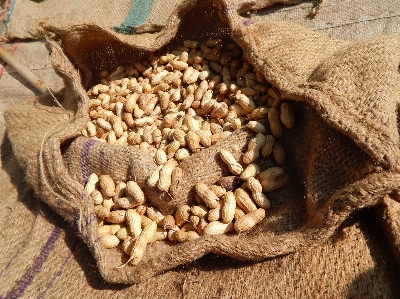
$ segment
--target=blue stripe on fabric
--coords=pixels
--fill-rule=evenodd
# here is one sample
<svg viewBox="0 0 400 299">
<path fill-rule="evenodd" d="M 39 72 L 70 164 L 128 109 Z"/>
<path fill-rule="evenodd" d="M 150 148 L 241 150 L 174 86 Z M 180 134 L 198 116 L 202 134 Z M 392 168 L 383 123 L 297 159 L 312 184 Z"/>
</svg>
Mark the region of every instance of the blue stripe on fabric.
<svg viewBox="0 0 400 299">
<path fill-rule="evenodd" d="M 130 34 L 134 34 L 135 30 L 134 27 L 143 24 L 146 20 L 150 12 L 154 0 L 133 0 L 131 7 L 127 16 L 121 25 L 114 27 L 114 30 L 119 33 Z"/>
<path fill-rule="evenodd" d="M 7 26 L 10 21 L 11 15 L 11 14 L 14 8 L 16 0 L 12 0 L 11 5 L 8 10 L 7 15 L 7 20 L 3 25 L 1 29 L 0 27 L 0 35 L 3 31 Z"/>
</svg>

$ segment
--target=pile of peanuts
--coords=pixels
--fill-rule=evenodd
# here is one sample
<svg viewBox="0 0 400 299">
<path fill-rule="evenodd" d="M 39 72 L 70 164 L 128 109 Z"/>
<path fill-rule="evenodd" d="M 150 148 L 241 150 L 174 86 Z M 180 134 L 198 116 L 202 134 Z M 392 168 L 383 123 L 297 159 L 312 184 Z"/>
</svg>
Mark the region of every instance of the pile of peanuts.
<svg viewBox="0 0 400 299">
<path fill-rule="evenodd" d="M 271 155 L 278 166 L 285 165 L 285 153 L 282 143 L 278 139 L 282 136 L 284 128 L 292 129 L 296 123 L 290 102 L 282 101 L 279 91 L 273 87 L 269 87 L 262 74 L 254 70 L 236 44 L 229 44 L 224 47 L 221 39 L 210 39 L 202 43 L 188 40 L 175 50 L 159 57 L 152 53 L 147 59 L 128 67 L 120 66 L 111 73 L 105 70 L 100 73 L 101 83 L 88 90 L 90 120 L 82 134 L 110 144 L 134 146 L 151 155 L 158 166 L 147 180 L 146 185 L 168 193 L 174 172 L 179 171 L 179 162 L 229 136 L 235 130 L 245 127 L 255 132 L 256 136 L 248 142 L 247 149 L 238 162 L 228 150 L 220 150 L 220 156 L 233 174 L 245 182 L 236 190 L 224 188 L 223 184 L 208 186 L 201 182 L 195 184 L 197 206 L 184 205 L 178 208 L 175 215 L 162 215 L 156 208 L 147 206 L 144 193 L 135 181 L 114 182 L 109 175 L 91 175 L 85 187 L 95 206 L 95 212 L 100 224 L 98 233 L 102 244 L 108 248 L 117 247 L 122 240 L 122 250 L 130 256 L 130 263 L 136 265 L 142 259 L 147 243 L 167 239 L 171 241 L 184 242 L 208 235 L 247 231 L 263 220 L 270 204 L 264 193 L 285 186 L 289 179 L 281 167 L 271 167 L 263 171 L 256 161 L 261 156 L 266 157 Z"/>
</svg>

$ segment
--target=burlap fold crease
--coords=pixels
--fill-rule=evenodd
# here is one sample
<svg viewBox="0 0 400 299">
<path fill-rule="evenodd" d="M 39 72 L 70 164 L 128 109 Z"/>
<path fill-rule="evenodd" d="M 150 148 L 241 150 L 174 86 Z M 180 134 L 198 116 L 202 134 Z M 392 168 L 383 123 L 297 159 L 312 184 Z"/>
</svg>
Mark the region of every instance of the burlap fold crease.
<svg viewBox="0 0 400 299">
<path fill-rule="evenodd" d="M 182 264 L 191 262 L 210 252 L 229 256 L 243 260 L 259 260 L 289 253 L 327 239 L 354 210 L 377 204 L 387 194 L 398 190 L 400 185 L 399 160 L 400 156 L 397 111 L 399 88 L 400 38 L 396 37 L 380 36 L 354 43 L 334 39 L 292 24 L 280 22 L 253 23 L 241 15 L 244 4 L 222 1 L 188 1 L 179 5 L 163 30 L 159 32 L 125 36 L 95 25 L 85 24 L 64 28 L 46 25 L 44 33 L 52 53 L 52 61 L 56 70 L 64 79 L 66 87 L 62 103 L 66 110 L 41 101 L 8 109 L 5 114 L 8 132 L 14 151 L 26 173 L 27 182 L 32 186 L 40 198 L 76 227 L 76 231 L 84 240 L 97 260 L 100 272 L 107 281 L 122 283 L 136 283 Z M 172 211 L 181 204 L 193 202 L 193 185 L 200 180 L 211 184 L 229 172 L 217 157 L 218 150 L 228 147 L 235 155 L 240 155 L 251 133 L 245 130 L 237 131 L 229 138 L 191 157 L 178 166 L 183 170 L 185 180 L 173 183 L 170 196 L 145 187 L 144 181 L 156 166 L 150 156 L 135 148 L 104 144 L 79 135 L 88 119 L 88 101 L 86 90 L 98 81 L 98 71 L 129 64 L 151 52 L 176 44 L 186 39 L 204 39 L 214 36 L 233 40 L 242 47 L 247 58 L 255 68 L 264 74 L 268 82 L 280 89 L 285 98 L 293 101 L 297 121 L 296 128 L 286 131 L 282 141 L 287 150 L 288 161 L 285 167 L 291 178 L 290 184 L 281 190 L 270 192 L 271 207 L 262 223 L 249 232 L 236 235 L 208 236 L 183 244 L 156 242 L 148 246 L 145 257 L 139 265 L 116 268 L 127 260 L 116 250 L 105 250 L 98 241 L 97 223 L 94 219 L 93 207 L 84 191 L 83 185 L 91 172 L 109 174 L 116 180 L 135 179 L 144 189 L 150 203 L 166 213 Z M 261 1 L 256 4 L 247 3 L 251 9 L 269 6 L 275 1 Z"/>
</svg>

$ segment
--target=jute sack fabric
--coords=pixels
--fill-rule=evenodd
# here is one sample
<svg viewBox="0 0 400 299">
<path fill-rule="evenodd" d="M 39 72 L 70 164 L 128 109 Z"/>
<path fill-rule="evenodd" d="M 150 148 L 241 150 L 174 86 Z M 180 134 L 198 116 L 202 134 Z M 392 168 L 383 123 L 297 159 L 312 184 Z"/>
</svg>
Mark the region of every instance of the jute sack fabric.
<svg viewBox="0 0 400 299">
<path fill-rule="evenodd" d="M 238 14 L 242 6 L 238 3 L 206 1 L 201 3 L 189 2 L 180 5 L 164 30 L 158 33 L 129 36 L 122 36 L 94 25 L 81 25 L 65 28 L 47 26 L 45 34 L 51 48 L 53 63 L 56 69 L 65 79 L 66 90 L 63 105 L 66 110 L 43 103 L 13 107 L 5 115 L 10 139 L 17 157 L 27 175 L 27 180 L 39 196 L 68 221 L 75 224 L 78 232 L 95 256 L 102 276 L 110 282 L 130 283 L 144 281 L 149 277 L 185 263 L 191 262 L 210 252 L 246 260 L 259 260 L 292 252 L 325 240 L 331 235 L 350 213 L 356 209 L 377 204 L 388 193 L 398 190 L 400 179 L 398 164 L 399 155 L 397 123 L 399 39 L 394 37 L 378 37 L 353 43 L 333 39 L 291 24 L 277 22 L 253 23 Z M 133 148 L 121 148 L 78 137 L 88 118 L 88 100 L 85 90 L 95 83 L 98 71 L 131 63 L 145 54 L 190 38 L 206 38 L 212 36 L 220 36 L 226 39 L 231 38 L 238 43 L 253 66 L 264 74 L 267 80 L 282 91 L 283 97 L 294 101 L 298 123 L 295 129 L 287 132 L 282 140 L 288 152 L 287 171 L 292 179 L 288 187 L 270 194 L 272 205 L 265 220 L 253 230 L 240 235 L 203 237 L 192 242 L 171 246 L 162 242 L 157 242 L 148 247 L 144 260 L 136 267 L 115 268 L 124 262 L 117 250 L 105 250 L 98 242 L 93 207 L 82 187 L 89 173 L 96 171 L 109 174 L 117 180 L 135 178 L 144 189 L 150 203 L 165 212 L 185 203 L 193 203 L 192 186 L 199 181 L 211 183 L 228 172 L 215 154 L 227 143 L 238 157 L 251 133 L 242 130 L 207 151 L 197 154 L 180 165 L 186 181 L 174 181 L 171 193 L 173 199 L 144 186 L 144 180 L 156 166 L 147 155 Z"/>
</svg>

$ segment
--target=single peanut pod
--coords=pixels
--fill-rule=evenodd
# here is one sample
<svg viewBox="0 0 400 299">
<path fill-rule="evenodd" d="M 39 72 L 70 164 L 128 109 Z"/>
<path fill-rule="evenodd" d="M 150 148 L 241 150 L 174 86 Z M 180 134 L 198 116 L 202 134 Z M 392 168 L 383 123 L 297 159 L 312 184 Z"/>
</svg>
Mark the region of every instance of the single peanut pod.
<svg viewBox="0 0 400 299">
<path fill-rule="evenodd" d="M 234 193 L 231 191 L 229 191 L 224 195 L 223 200 L 223 205 L 221 213 L 222 221 L 225 223 L 231 223 L 234 218 L 236 206 L 236 199 Z"/>
<path fill-rule="evenodd" d="M 190 152 L 185 148 L 180 148 L 175 154 L 175 156 L 174 156 L 176 160 L 181 161 L 182 161 L 190 156 Z"/>
<path fill-rule="evenodd" d="M 173 140 L 168 146 L 166 150 L 167 156 L 168 158 L 172 158 L 175 154 L 176 152 L 180 147 L 181 146 L 179 141 L 175 140 Z"/>
<path fill-rule="evenodd" d="M 271 135 L 265 135 L 265 142 L 262 148 L 261 149 L 261 153 L 263 157 L 265 157 L 269 156 L 272 152 L 274 143 L 275 143 L 275 138 Z"/>
<path fill-rule="evenodd" d="M 99 180 L 99 177 L 94 173 L 93 173 L 89 175 L 88 179 L 84 188 L 87 193 L 90 194 L 94 191 Z"/>
<path fill-rule="evenodd" d="M 114 196 L 115 192 L 115 184 L 113 179 L 108 175 L 101 175 L 99 178 L 99 183 L 101 190 L 102 193 L 106 196 Z"/>
<path fill-rule="evenodd" d="M 214 134 L 223 133 L 223 129 L 221 125 L 220 127 L 220 125 L 215 123 L 211 123 L 210 125 L 210 129 L 213 135 Z"/>
<path fill-rule="evenodd" d="M 207 148 L 208 146 L 209 148 L 212 144 L 211 141 L 210 136 L 206 131 L 202 130 L 199 130 L 195 132 L 199 137 L 199 140 L 202 145 Z"/>
<path fill-rule="evenodd" d="M 210 185 L 209 188 L 212 191 L 216 194 L 218 198 L 220 198 L 225 195 L 226 191 L 224 188 L 218 185 L 212 184 L 214 185 Z"/>
<path fill-rule="evenodd" d="M 250 115 L 248 115 L 248 118 L 252 120 L 260 120 L 266 118 L 268 116 L 268 112 L 270 108 L 263 106 L 261 106 L 252 111 Z"/>
<path fill-rule="evenodd" d="M 200 45 L 201 44 L 197 41 L 193 40 L 185 40 L 183 43 L 184 46 L 188 48 L 195 49 L 199 47 Z"/>
<path fill-rule="evenodd" d="M 89 137 L 93 137 L 96 136 L 96 126 L 90 121 L 88 121 L 87 125 L 87 129 L 88 135 Z"/>
<path fill-rule="evenodd" d="M 289 102 L 285 102 L 281 104 L 280 115 L 280 119 L 282 123 L 286 128 L 290 129 L 294 128 L 295 124 L 295 116 L 291 105 Z"/>
<path fill-rule="evenodd" d="M 249 121 L 246 127 L 252 130 L 257 133 L 266 134 L 267 130 L 264 125 L 263 126 L 260 122 L 254 121 Z"/>
<path fill-rule="evenodd" d="M 237 205 L 241 208 L 247 213 L 249 213 L 249 212 L 257 209 L 257 208 L 249 194 L 243 189 L 241 188 L 239 188 L 234 191 Z"/>
<path fill-rule="evenodd" d="M 252 196 L 253 200 L 259 207 L 264 209 L 266 210 L 270 208 L 270 202 L 266 196 L 261 192 L 252 192 Z M 260 183 L 261 188 L 262 190 L 262 187 Z"/>
<path fill-rule="evenodd" d="M 121 197 L 114 200 L 114 208 L 119 209 L 130 209 L 136 206 L 137 206 L 137 204 L 133 197 L 128 195 L 127 197 Z"/>
<path fill-rule="evenodd" d="M 187 242 L 196 239 L 200 237 L 195 231 L 191 231 L 185 232 L 181 230 L 177 231 L 174 234 L 175 239 L 179 242 Z"/>
<path fill-rule="evenodd" d="M 242 209 L 238 207 L 236 207 L 235 210 L 234 217 L 235 221 L 236 221 L 245 215 L 246 215 L 245 211 Z"/>
<path fill-rule="evenodd" d="M 172 182 L 172 173 L 177 165 L 178 165 L 177 161 L 171 158 L 164 164 L 160 171 L 160 176 L 158 181 L 157 188 L 161 191 L 169 192 L 168 191 Z"/>
<path fill-rule="evenodd" d="M 128 227 L 122 227 L 114 234 L 116 235 L 118 239 L 123 240 L 127 239 L 130 235 L 130 231 Z"/>
<path fill-rule="evenodd" d="M 148 217 L 152 220 L 157 223 L 158 226 L 160 226 L 162 221 L 163 221 L 164 217 L 164 215 L 162 215 L 162 213 L 155 208 L 153 207 L 148 207 L 146 212 Z"/>
<path fill-rule="evenodd" d="M 126 184 L 126 190 L 127 194 L 131 195 L 136 202 L 137 206 L 138 205 L 142 204 L 145 200 L 145 196 L 142 190 L 138 184 L 134 181 L 128 181 Z"/>
<path fill-rule="evenodd" d="M 117 199 L 125 196 L 126 187 L 126 183 L 122 182 L 120 182 L 116 185 L 115 189 L 115 193 L 113 197 L 114 201 L 115 200 Z"/>
<path fill-rule="evenodd" d="M 260 182 L 263 188 L 263 191 L 266 192 L 272 191 L 276 189 L 281 188 L 287 185 L 290 179 L 288 175 L 287 174 L 283 174 L 281 175 L 277 175 L 269 178 Z"/>
<path fill-rule="evenodd" d="M 249 190 L 253 192 L 262 192 L 262 188 L 261 184 L 259 180 L 253 177 L 249 177 L 247 181 Z"/>
<path fill-rule="evenodd" d="M 128 236 L 122 243 L 122 249 L 125 254 L 130 255 L 131 252 L 133 248 L 134 242 L 133 238 L 130 236 Z"/>
<path fill-rule="evenodd" d="M 190 217 L 189 215 L 189 220 L 191 224 L 195 227 L 197 227 L 197 226 L 200 222 L 200 217 L 195 215 L 191 215 Z"/>
<path fill-rule="evenodd" d="M 285 150 L 282 143 L 280 142 L 275 142 L 272 148 L 272 155 L 276 163 L 280 166 L 284 165 L 285 163 Z"/>
<path fill-rule="evenodd" d="M 249 164 L 254 162 L 259 156 L 260 150 L 264 144 L 265 142 L 265 136 L 262 134 L 258 133 L 255 137 L 250 140 L 248 144 L 248 148 L 244 155 L 243 155 L 242 159 L 245 164 Z"/>
<path fill-rule="evenodd" d="M 107 235 L 100 238 L 101 245 L 102 243 L 106 248 L 111 249 L 109 248 L 114 248 L 119 245 L 120 240 L 114 235 Z"/>
<path fill-rule="evenodd" d="M 165 229 L 161 228 L 157 228 L 155 233 L 153 235 L 148 241 L 148 243 L 152 243 L 158 241 L 164 240 L 167 239 L 167 231 Z"/>
<path fill-rule="evenodd" d="M 102 118 L 97 118 L 96 122 L 98 126 L 105 130 L 106 131 L 110 131 L 112 130 L 112 126 L 109 122 Z"/>
<path fill-rule="evenodd" d="M 126 216 L 125 214 L 126 220 L 126 222 L 128 226 L 130 233 L 134 239 L 135 238 L 138 237 L 141 233 L 142 229 L 141 228 L 141 215 L 134 210 L 132 209 L 130 209 L 126 211 Z"/>
<path fill-rule="evenodd" d="M 248 179 L 251 177 L 255 177 L 260 171 L 260 167 L 259 165 L 255 163 L 250 163 L 252 164 L 248 164 L 241 174 L 240 177 L 241 179 L 246 181 Z"/>
<path fill-rule="evenodd" d="M 115 132 L 112 129 L 107 135 L 107 142 L 110 144 L 115 144 L 117 139 Z"/>
<path fill-rule="evenodd" d="M 201 129 L 200 123 L 193 117 L 192 118 L 191 116 L 187 118 L 186 123 L 190 131 L 196 132 L 197 131 Z"/>
<path fill-rule="evenodd" d="M 200 218 L 206 217 L 207 213 L 208 213 L 208 209 L 207 207 L 203 205 L 198 205 L 200 206 L 192 206 L 190 210 L 190 213 L 194 215 L 194 216 L 198 216 Z"/>
<path fill-rule="evenodd" d="M 162 139 L 162 134 L 160 129 L 157 128 L 152 131 L 152 136 L 154 144 L 158 145 L 158 143 L 159 145 Z"/>
<path fill-rule="evenodd" d="M 213 209 L 219 206 L 219 200 L 215 193 L 208 188 L 207 185 L 202 182 L 198 182 L 197 184 L 196 182 L 195 188 L 196 192 L 204 202 L 209 208 Z"/>
<path fill-rule="evenodd" d="M 186 134 L 183 130 L 179 129 L 175 129 L 173 132 L 173 139 L 179 142 L 181 147 L 186 146 Z"/>
<path fill-rule="evenodd" d="M 205 235 L 220 235 L 228 233 L 234 230 L 234 225 L 232 222 L 226 223 L 219 221 L 212 221 L 204 228 L 203 233 Z"/>
<path fill-rule="evenodd" d="M 282 136 L 283 131 L 280 120 L 280 116 L 278 110 L 274 108 L 270 108 L 268 112 L 268 117 L 271 134 L 276 138 L 278 138 Z"/>
<path fill-rule="evenodd" d="M 167 237 L 170 241 L 176 241 L 175 234 L 176 232 L 180 230 L 180 229 L 176 224 L 174 227 L 168 230 Z"/>
<path fill-rule="evenodd" d="M 111 211 L 108 217 L 104 219 L 107 221 L 107 222 L 117 224 L 122 223 L 125 221 L 125 217 L 126 211 L 124 210 L 114 210 L 116 211 Z"/>
<path fill-rule="evenodd" d="M 103 197 L 100 191 L 98 190 L 94 190 L 90 193 L 90 197 L 92 201 L 95 204 L 93 205 L 98 205 L 102 204 L 103 200 Z"/>
<path fill-rule="evenodd" d="M 103 219 L 109 216 L 110 212 L 111 211 L 102 205 L 96 205 L 94 208 L 94 212 L 98 219 Z"/>
<path fill-rule="evenodd" d="M 220 202 L 218 202 L 218 206 L 215 208 L 209 210 L 208 215 L 208 221 L 213 222 L 211 221 L 216 221 L 222 218 L 222 210 Z"/>
<path fill-rule="evenodd" d="M 243 171 L 243 167 L 238 163 L 234 157 L 229 151 L 225 150 L 221 150 L 220 152 L 220 156 L 223 162 L 226 163 L 232 173 L 236 175 L 240 175 L 242 172 Z"/>
<path fill-rule="evenodd" d="M 161 165 L 159 165 L 152 173 L 148 178 L 146 182 L 148 187 L 156 187 L 159 179 L 159 175 L 160 171 L 163 166 Z"/>
<path fill-rule="evenodd" d="M 138 236 L 134 242 L 134 243 L 130 256 L 130 263 L 133 265 L 137 265 L 142 259 L 144 255 L 145 250 L 149 241 L 153 236 L 157 230 L 157 226 L 155 222 L 151 222 L 143 228 L 142 233 Z"/>
<path fill-rule="evenodd" d="M 264 181 L 265 180 L 273 179 L 284 174 L 284 170 L 280 167 L 271 167 L 259 173 L 256 177 L 260 182 Z"/>
<path fill-rule="evenodd" d="M 170 64 L 174 69 L 179 70 L 186 70 L 188 68 L 188 64 L 185 62 L 177 60 L 172 60 L 170 63 Z"/>
<path fill-rule="evenodd" d="M 239 219 L 234 223 L 234 228 L 238 233 L 242 232 L 247 231 L 254 227 L 254 226 L 262 221 L 265 217 L 265 210 L 261 208 L 255 210 L 250 212 Z"/>
<path fill-rule="evenodd" d="M 189 222 L 190 212 L 190 207 L 187 205 L 183 205 L 179 207 L 175 213 L 175 223 L 180 227 L 182 227 L 185 223 Z"/>
<path fill-rule="evenodd" d="M 253 112 L 257 107 L 255 103 L 249 98 L 244 94 L 237 94 L 236 97 L 236 103 L 237 103 L 245 110 L 245 114 L 249 114 Z"/>
<path fill-rule="evenodd" d="M 139 215 L 144 215 L 146 213 L 147 209 L 147 207 L 143 205 L 140 205 L 136 207 L 135 210 Z"/>
<path fill-rule="evenodd" d="M 98 235 L 98 237 L 102 237 L 108 235 L 112 235 L 116 233 L 121 227 L 120 225 L 116 224 L 112 225 L 105 225 L 99 226 L 97 231 Z"/>
<path fill-rule="evenodd" d="M 102 205 L 110 211 L 114 206 L 114 202 L 112 198 L 110 197 L 108 197 L 104 196 Z"/>
<path fill-rule="evenodd" d="M 168 160 L 168 159 L 167 155 L 164 150 L 158 148 L 155 154 L 155 161 L 157 165 L 161 165 L 165 164 Z"/>
<path fill-rule="evenodd" d="M 187 143 L 190 149 L 194 152 L 198 152 L 200 148 L 200 138 L 195 132 L 191 131 L 189 131 L 186 136 L 187 136 Z"/>
<path fill-rule="evenodd" d="M 152 222 L 154 222 L 151 219 L 144 215 L 141 215 L 141 225 L 142 229 L 147 225 Z"/>
<path fill-rule="evenodd" d="M 161 222 L 163 228 L 167 230 L 169 230 L 176 226 L 175 219 L 172 215 L 166 215 Z"/>
</svg>

